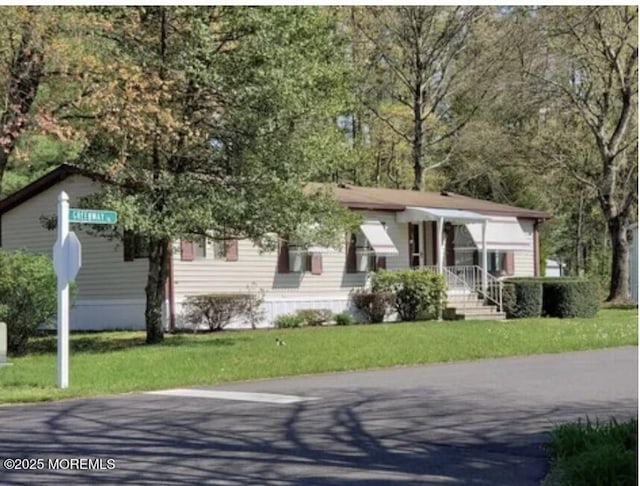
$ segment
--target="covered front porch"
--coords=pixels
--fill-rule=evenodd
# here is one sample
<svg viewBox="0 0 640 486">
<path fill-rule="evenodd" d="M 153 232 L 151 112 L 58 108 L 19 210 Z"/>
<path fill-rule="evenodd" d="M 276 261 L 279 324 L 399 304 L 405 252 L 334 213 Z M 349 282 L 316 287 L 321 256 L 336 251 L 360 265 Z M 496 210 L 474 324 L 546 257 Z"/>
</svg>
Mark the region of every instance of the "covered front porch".
<svg viewBox="0 0 640 486">
<path fill-rule="evenodd" d="M 396 213 L 396 222 L 408 224 L 409 266 L 413 268 L 428 268 L 441 274 L 446 278 L 449 300 L 465 297 L 463 304 L 477 299 L 478 294 L 485 304 L 495 305 L 502 312 L 502 285 L 501 278 L 513 274 L 514 264 L 514 252 L 527 248 L 529 245 L 516 218 L 503 216 L 489 216 L 464 210 L 418 207 L 408 207 L 403 211 Z"/>
</svg>

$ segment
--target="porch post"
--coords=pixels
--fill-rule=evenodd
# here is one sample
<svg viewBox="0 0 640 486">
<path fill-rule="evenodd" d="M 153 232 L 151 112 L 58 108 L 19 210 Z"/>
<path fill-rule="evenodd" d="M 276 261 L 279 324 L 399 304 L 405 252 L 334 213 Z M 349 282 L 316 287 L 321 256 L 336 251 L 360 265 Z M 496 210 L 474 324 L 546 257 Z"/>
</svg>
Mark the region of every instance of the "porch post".
<svg viewBox="0 0 640 486">
<path fill-rule="evenodd" d="M 483 292 L 485 296 L 487 295 L 488 283 L 487 271 L 488 263 L 487 249 L 486 234 L 487 222 L 488 221 L 484 220 L 482 226 L 482 286 Z"/>
<path fill-rule="evenodd" d="M 438 268 L 438 273 L 443 274 L 444 261 L 443 257 L 442 240 L 442 234 L 444 221 L 444 217 L 439 217 L 437 223 L 437 239 L 436 244 L 437 242 Z"/>
</svg>

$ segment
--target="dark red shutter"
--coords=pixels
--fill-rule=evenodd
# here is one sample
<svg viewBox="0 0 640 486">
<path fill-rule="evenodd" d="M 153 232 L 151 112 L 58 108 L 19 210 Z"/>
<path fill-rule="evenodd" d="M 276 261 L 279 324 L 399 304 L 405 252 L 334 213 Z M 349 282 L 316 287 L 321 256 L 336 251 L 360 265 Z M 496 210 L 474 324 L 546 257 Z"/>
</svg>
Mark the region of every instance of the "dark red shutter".
<svg viewBox="0 0 640 486">
<path fill-rule="evenodd" d="M 322 255 L 321 253 L 313 253 L 311 256 L 311 274 L 316 275 L 321 275 L 323 270 L 323 266 Z"/>
<path fill-rule="evenodd" d="M 194 244 L 192 241 L 182 240 L 181 241 L 180 249 L 181 253 L 181 261 L 194 261 Z"/>
<path fill-rule="evenodd" d="M 347 236 L 346 255 L 346 273 L 357 273 L 357 266 L 356 243 L 356 235 L 353 233 Z"/>
<path fill-rule="evenodd" d="M 284 238 L 278 238 L 278 273 L 290 273 L 289 258 L 289 248 L 287 240 Z"/>
<path fill-rule="evenodd" d="M 135 250 L 134 233 L 130 231 L 125 231 L 123 235 L 123 253 L 124 261 L 127 262 L 134 261 L 135 255 Z"/>
<path fill-rule="evenodd" d="M 238 242 L 237 238 L 232 240 L 226 240 L 226 261 L 238 261 Z"/>
<path fill-rule="evenodd" d="M 506 275 L 512 276 L 514 273 L 515 268 L 514 261 L 514 252 L 510 251 L 511 252 L 505 252 L 504 255 L 504 265 L 503 267 L 505 271 Z"/>
<path fill-rule="evenodd" d="M 386 257 L 382 256 L 381 257 L 377 257 L 376 262 L 376 269 L 386 269 Z"/>
</svg>

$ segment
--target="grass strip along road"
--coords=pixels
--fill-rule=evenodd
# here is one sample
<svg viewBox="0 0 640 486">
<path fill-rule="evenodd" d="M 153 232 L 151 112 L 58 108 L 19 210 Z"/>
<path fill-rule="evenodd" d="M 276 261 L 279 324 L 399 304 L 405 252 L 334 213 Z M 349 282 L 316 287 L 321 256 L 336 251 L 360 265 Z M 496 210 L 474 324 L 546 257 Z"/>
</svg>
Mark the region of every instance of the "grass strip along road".
<svg viewBox="0 0 640 486">
<path fill-rule="evenodd" d="M 10 359 L 14 366 L 0 368 L 0 403 L 55 400 L 64 398 L 182 387 L 306 374 L 482 359 L 487 358 L 594 349 L 637 344 L 638 309 L 627 310 L 605 309 L 592 319 L 524 319 L 508 321 L 478 321 L 395 323 L 281 330 L 276 329 L 206 334 L 184 334 L 168 335 L 162 344 L 150 346 L 144 344 L 144 332 L 75 333 L 71 338 L 70 389 L 56 390 L 56 336 L 32 339 L 28 356 Z M 276 338 L 287 344 L 276 346 Z"/>
</svg>

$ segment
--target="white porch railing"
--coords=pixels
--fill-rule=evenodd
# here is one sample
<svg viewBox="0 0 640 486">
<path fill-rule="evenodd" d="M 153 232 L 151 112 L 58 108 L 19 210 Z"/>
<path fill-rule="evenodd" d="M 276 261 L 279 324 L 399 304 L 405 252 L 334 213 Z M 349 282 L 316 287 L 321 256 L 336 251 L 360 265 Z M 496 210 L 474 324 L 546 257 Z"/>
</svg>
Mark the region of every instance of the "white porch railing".
<svg viewBox="0 0 640 486">
<path fill-rule="evenodd" d="M 503 284 L 500 280 L 488 273 L 487 274 L 487 292 L 483 291 L 483 269 L 479 266 L 475 265 L 471 266 L 448 266 L 443 268 L 447 289 L 452 290 L 461 290 L 478 293 L 485 301 L 490 302 L 498 306 L 498 310 L 502 313 L 503 307 Z M 432 265 L 421 267 L 437 273 L 439 267 Z"/>
</svg>

